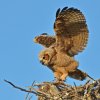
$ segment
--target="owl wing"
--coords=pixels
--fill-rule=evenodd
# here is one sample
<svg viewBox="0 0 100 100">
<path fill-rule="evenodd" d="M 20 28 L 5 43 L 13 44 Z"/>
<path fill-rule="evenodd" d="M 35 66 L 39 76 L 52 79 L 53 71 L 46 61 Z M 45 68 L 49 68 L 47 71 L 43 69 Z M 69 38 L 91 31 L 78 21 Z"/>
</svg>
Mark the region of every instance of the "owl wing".
<svg viewBox="0 0 100 100">
<path fill-rule="evenodd" d="M 34 40 L 35 43 L 38 43 L 46 47 L 50 47 L 51 45 L 55 43 L 56 39 L 54 36 L 49 36 L 45 33 L 44 33 L 40 35 L 35 37 Z"/>
<path fill-rule="evenodd" d="M 65 51 L 71 56 L 73 56 L 84 50 L 84 49 L 86 46 L 88 39 L 88 31 L 86 21 L 84 16 L 80 10 L 74 8 L 70 8 L 67 7 L 63 8 L 60 12 L 60 9 L 57 10 L 55 23 L 54 24 L 54 30 L 56 33 L 56 43 L 59 48 L 61 47 L 61 50 Z"/>
</svg>

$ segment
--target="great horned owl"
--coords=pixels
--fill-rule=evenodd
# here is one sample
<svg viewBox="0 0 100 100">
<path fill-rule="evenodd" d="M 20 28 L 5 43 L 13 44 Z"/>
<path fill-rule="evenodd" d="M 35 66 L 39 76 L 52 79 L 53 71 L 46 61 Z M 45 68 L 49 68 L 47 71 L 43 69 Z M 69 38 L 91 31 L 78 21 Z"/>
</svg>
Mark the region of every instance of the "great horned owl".
<svg viewBox="0 0 100 100">
<path fill-rule="evenodd" d="M 44 33 L 39 36 L 35 37 L 34 40 L 37 44 L 38 43 L 46 47 L 45 48 L 45 49 L 40 52 L 39 57 L 40 62 L 44 65 L 48 66 L 54 73 L 55 78 L 58 80 L 64 81 L 65 80 L 67 76 L 69 76 L 76 79 L 80 80 L 84 80 L 87 76 L 87 74 L 78 69 L 77 69 L 79 64 L 78 63 L 74 58 L 74 56 L 78 54 L 79 52 L 83 51 L 86 46 L 88 39 L 88 30 L 85 18 L 81 11 L 79 10 L 78 9 L 65 7 L 65 8 L 61 9 L 63 10 L 58 9 L 56 13 L 56 18 L 54 24 L 54 30 L 56 35 L 54 36 L 49 36 L 48 34 Z"/>
</svg>

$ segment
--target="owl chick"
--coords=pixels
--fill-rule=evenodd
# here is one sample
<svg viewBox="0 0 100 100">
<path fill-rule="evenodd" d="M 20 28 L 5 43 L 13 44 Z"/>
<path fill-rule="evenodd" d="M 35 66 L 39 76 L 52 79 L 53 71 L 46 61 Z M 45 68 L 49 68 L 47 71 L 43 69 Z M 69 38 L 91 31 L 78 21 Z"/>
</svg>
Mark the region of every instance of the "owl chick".
<svg viewBox="0 0 100 100">
<path fill-rule="evenodd" d="M 88 30 L 85 18 L 81 11 L 79 10 L 78 9 L 65 7 L 65 8 L 61 9 L 63 10 L 58 9 L 56 13 L 56 18 L 54 24 L 54 30 L 56 35 L 55 36 L 43 35 L 43 34 L 39 36 L 35 37 L 34 41 L 46 47 L 45 49 L 41 51 L 39 55 L 39 59 L 42 64 L 47 66 L 48 68 L 52 70 L 56 79 L 59 80 L 63 81 L 65 80 L 67 76 L 69 76 L 78 80 L 84 80 L 88 75 L 80 70 L 78 68 L 79 64 L 78 63 L 74 58 L 74 56 L 78 54 L 79 52 L 83 51 L 86 46 L 88 39 Z"/>
<path fill-rule="evenodd" d="M 69 55 L 66 55 L 62 52 L 56 52 L 56 49 L 53 47 L 49 47 L 51 48 L 48 48 L 40 52 L 39 57 L 40 62 L 44 65 L 48 66 L 48 68 L 50 68 L 54 73 L 55 78 L 58 80 L 64 81 L 68 75 L 69 72 L 76 69 L 78 66 L 78 62 L 76 62 L 73 58 L 68 56 Z"/>
</svg>

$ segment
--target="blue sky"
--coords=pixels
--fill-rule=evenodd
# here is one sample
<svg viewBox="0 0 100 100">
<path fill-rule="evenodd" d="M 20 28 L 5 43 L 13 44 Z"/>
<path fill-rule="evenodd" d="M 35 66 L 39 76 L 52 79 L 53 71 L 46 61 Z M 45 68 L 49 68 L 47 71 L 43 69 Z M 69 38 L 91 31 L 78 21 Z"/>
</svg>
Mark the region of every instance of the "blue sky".
<svg viewBox="0 0 100 100">
<path fill-rule="evenodd" d="M 84 14 L 86 18 L 90 34 L 88 43 L 87 47 L 84 52 L 80 53 L 76 58 L 80 63 L 80 64 L 79 68 L 86 72 L 95 79 L 96 79 L 100 78 L 100 62 L 99 64 L 100 58 L 99 59 L 100 52 L 99 54 L 100 48 L 100 23 L 99 25 L 100 19 L 100 0 L 49 0 L 0 0 L 0 99 L 3 100 L 24 100 L 26 93 L 23 92 L 15 89 L 3 81 L 5 79 L 11 81 L 17 85 L 26 88 L 31 85 L 34 80 L 38 83 L 45 81 L 52 81 L 53 79 L 53 75 L 51 71 L 47 68 L 43 66 L 39 63 L 38 57 L 38 53 L 43 49 L 43 47 L 37 44 L 33 43 L 33 38 L 38 35 L 44 32 L 51 34 L 49 35 L 53 35 L 54 31 L 53 30 L 53 25 L 55 18 L 55 13 L 58 8 L 62 8 L 66 6 L 70 7 L 74 7 L 80 9 Z M 73 82 L 76 82 L 77 85 L 82 84 L 85 82 L 76 81 L 73 79 L 68 78 L 66 82 L 73 85 Z M 36 100 L 35 94 L 32 100 Z"/>
</svg>

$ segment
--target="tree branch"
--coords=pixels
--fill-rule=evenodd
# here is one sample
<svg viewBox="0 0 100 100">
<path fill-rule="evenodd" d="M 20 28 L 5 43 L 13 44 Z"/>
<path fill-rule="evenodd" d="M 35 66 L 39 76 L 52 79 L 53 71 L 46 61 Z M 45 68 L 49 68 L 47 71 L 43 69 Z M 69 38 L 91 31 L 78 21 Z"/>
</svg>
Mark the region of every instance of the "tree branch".
<svg viewBox="0 0 100 100">
<path fill-rule="evenodd" d="M 6 80 L 4 80 L 5 82 L 9 84 L 15 88 L 25 92 L 31 93 L 39 96 L 44 96 L 45 98 L 49 98 L 50 100 L 50 98 L 49 94 L 43 92 L 35 89 L 33 87 L 32 90 L 27 90 L 23 88 L 19 87 L 15 85 L 11 82 Z"/>
</svg>

